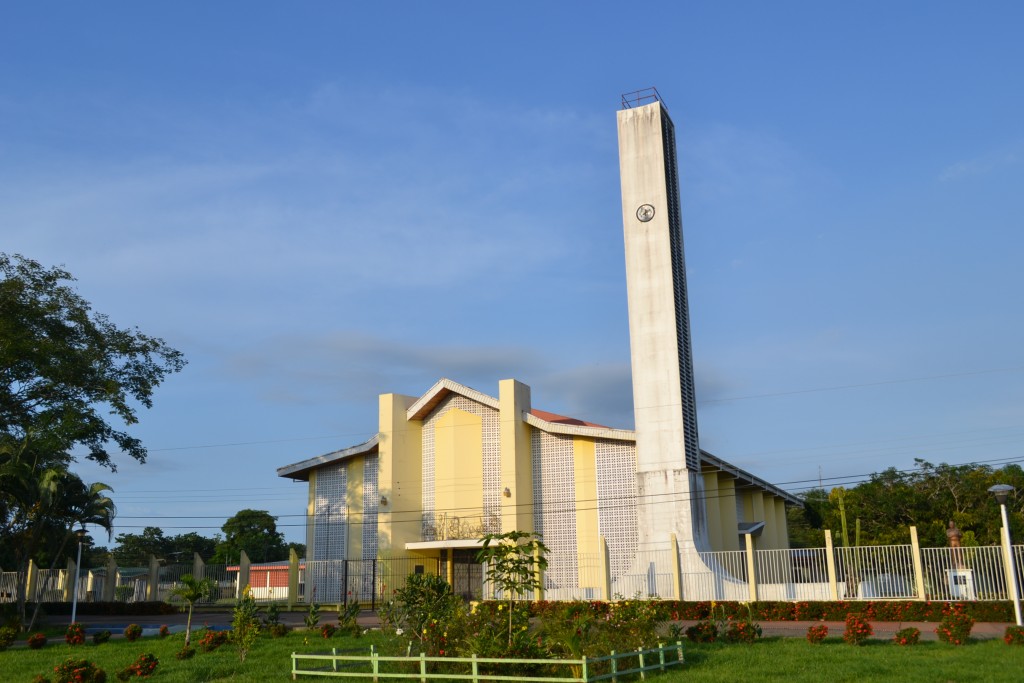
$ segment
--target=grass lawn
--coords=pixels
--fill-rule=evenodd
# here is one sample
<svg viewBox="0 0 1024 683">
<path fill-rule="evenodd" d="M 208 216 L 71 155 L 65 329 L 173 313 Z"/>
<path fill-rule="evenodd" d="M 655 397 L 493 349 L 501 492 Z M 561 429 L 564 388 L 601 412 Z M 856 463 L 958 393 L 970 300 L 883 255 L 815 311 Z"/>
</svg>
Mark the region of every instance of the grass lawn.
<svg viewBox="0 0 1024 683">
<path fill-rule="evenodd" d="M 684 644 L 686 664 L 683 670 L 652 676 L 649 680 L 670 683 L 716 681 L 785 681 L 789 683 L 808 683 L 854 681 L 920 681 L 925 682 L 1024 681 L 1024 647 L 1009 647 L 1000 640 L 974 642 L 961 648 L 930 641 L 906 648 L 881 641 L 870 641 L 863 647 L 848 646 L 836 637 L 814 647 L 801 639 L 770 638 L 752 645 Z M 293 632 L 283 639 L 260 639 L 243 664 L 239 662 L 235 648 L 229 644 L 212 653 L 198 652 L 192 660 L 179 661 L 173 657 L 184 641 L 181 633 L 165 639 L 147 638 L 131 643 L 120 639 L 101 645 L 67 646 L 60 638 L 41 650 L 15 649 L 0 653 L 0 680 L 29 683 L 36 674 L 52 675 L 53 667 L 68 657 L 89 658 L 107 671 L 109 682 L 141 653 L 153 653 L 161 662 L 151 680 L 186 683 L 209 681 L 290 681 L 291 652 L 321 652 L 332 648 L 369 648 L 370 643 L 381 644 L 381 634 L 371 634 L 361 639 L 341 638 L 326 640 L 305 632 Z M 308 676 L 300 680 L 325 680 Z"/>
</svg>

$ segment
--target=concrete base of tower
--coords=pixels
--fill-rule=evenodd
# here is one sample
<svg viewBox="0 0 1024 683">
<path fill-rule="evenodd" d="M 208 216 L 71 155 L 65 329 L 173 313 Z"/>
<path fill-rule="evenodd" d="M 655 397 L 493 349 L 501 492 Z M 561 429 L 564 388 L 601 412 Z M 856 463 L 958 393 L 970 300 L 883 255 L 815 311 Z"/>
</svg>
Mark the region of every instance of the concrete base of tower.
<svg viewBox="0 0 1024 683">
<path fill-rule="evenodd" d="M 709 551 L 706 511 L 704 505 L 703 479 L 700 475 L 685 468 L 660 470 L 637 473 L 638 495 L 638 549 L 644 551 L 669 550 L 673 534 L 677 540 L 682 557 L 696 557 L 696 553 Z"/>
</svg>

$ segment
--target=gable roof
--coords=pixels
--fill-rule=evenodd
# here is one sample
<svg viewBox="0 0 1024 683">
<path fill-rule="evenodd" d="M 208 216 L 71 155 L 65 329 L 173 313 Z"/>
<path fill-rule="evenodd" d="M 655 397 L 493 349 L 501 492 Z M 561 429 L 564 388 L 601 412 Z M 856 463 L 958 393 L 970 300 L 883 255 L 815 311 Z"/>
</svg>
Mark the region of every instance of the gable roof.
<svg viewBox="0 0 1024 683">
<path fill-rule="evenodd" d="M 276 469 L 278 476 L 304 481 L 309 481 L 309 472 L 313 469 L 342 461 L 354 457 L 378 452 L 379 434 L 374 434 L 371 438 L 360 444 L 328 453 Z"/>
<path fill-rule="evenodd" d="M 447 378 L 441 378 L 407 409 L 407 420 L 423 420 L 444 398 L 453 393 L 458 394 L 498 411 L 499 404 L 498 400 L 492 397 Z"/>
</svg>

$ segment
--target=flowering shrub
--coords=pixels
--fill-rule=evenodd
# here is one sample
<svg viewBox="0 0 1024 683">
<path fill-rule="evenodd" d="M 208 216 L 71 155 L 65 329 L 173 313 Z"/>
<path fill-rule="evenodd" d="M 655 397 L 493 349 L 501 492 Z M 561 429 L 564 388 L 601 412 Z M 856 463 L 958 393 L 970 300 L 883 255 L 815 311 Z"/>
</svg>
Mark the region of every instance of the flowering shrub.
<svg viewBox="0 0 1024 683">
<path fill-rule="evenodd" d="M 1011 625 L 1006 628 L 1003 639 L 1008 645 L 1024 645 L 1024 627 Z"/>
<path fill-rule="evenodd" d="M 337 629 L 336 627 L 330 624 L 324 624 L 320 629 L 321 636 L 325 639 L 328 639 L 332 637 Z"/>
<path fill-rule="evenodd" d="M 943 617 L 947 603 L 939 601 L 895 600 L 877 601 L 759 601 L 746 604 L 738 601 L 726 602 L 661 600 L 650 602 L 664 621 L 701 620 L 713 617 L 726 619 L 745 616 L 749 609 L 754 621 L 842 621 L 851 610 L 860 611 L 869 621 L 906 622 L 922 621 L 939 622 Z M 959 603 L 962 608 L 977 621 L 990 622 L 1013 622 L 1015 618 L 1011 601 L 993 602 L 992 601 Z M 540 601 L 531 605 L 532 616 L 541 617 L 547 612 L 556 608 L 557 602 Z M 597 617 L 607 614 L 610 603 L 599 601 L 588 602 Z"/>
<path fill-rule="evenodd" d="M 820 644 L 828 635 L 828 626 L 824 624 L 818 624 L 808 628 L 806 636 L 807 641 L 812 644 Z"/>
<path fill-rule="evenodd" d="M 27 642 L 28 646 L 32 649 L 39 649 L 43 647 L 47 644 L 47 638 L 45 634 L 37 632 L 28 637 Z"/>
<path fill-rule="evenodd" d="M 161 625 L 159 629 L 159 638 L 167 638 L 170 634 L 169 626 L 165 625 Z"/>
<path fill-rule="evenodd" d="M 142 635 L 142 628 L 137 624 L 129 624 L 124 630 L 123 635 L 128 641 L 133 642 L 139 639 Z"/>
<path fill-rule="evenodd" d="M 724 631 L 723 637 L 726 642 L 733 643 L 752 643 L 762 636 L 762 630 L 760 626 L 750 620 L 733 620 L 728 623 Z"/>
<path fill-rule="evenodd" d="M 686 629 L 686 636 L 690 641 L 700 643 L 707 643 L 714 642 L 719 636 L 717 624 L 713 621 L 705 619 L 698 622 L 692 626 Z"/>
<path fill-rule="evenodd" d="M 280 638 L 284 636 L 288 633 L 289 629 L 287 625 L 279 623 L 269 625 L 268 630 L 272 638 Z"/>
<path fill-rule="evenodd" d="M 133 677 L 140 677 L 145 678 L 152 675 L 160 661 L 151 653 L 145 653 L 138 656 L 136 661 L 117 674 L 117 678 L 122 681 L 126 681 Z"/>
<path fill-rule="evenodd" d="M 41 674 L 37 674 L 37 675 L 33 677 L 31 683 L 52 683 L 49 679 Z"/>
<path fill-rule="evenodd" d="M 4 626 L 6 627 L 0 627 L 0 651 L 3 651 L 12 645 L 16 639 L 17 631 L 14 627 Z"/>
<path fill-rule="evenodd" d="M 917 645 L 920 639 L 920 629 L 909 627 L 900 630 L 895 633 L 893 641 L 898 645 L 903 646 Z"/>
<path fill-rule="evenodd" d="M 92 639 L 95 645 L 99 645 L 105 643 L 109 641 L 111 637 L 111 632 L 108 630 L 104 630 L 96 632 L 92 635 Z"/>
<path fill-rule="evenodd" d="M 205 652 L 212 652 L 227 642 L 228 634 L 224 631 L 206 630 L 203 635 L 199 640 L 198 645 L 201 650 Z"/>
<path fill-rule="evenodd" d="M 184 645 L 182 649 L 175 653 L 176 659 L 181 660 L 185 660 L 190 659 L 196 654 L 196 650 L 188 645 Z"/>
<path fill-rule="evenodd" d="M 68 626 L 65 635 L 65 639 L 68 645 L 82 645 L 85 641 L 85 633 L 83 625 L 75 621 Z"/>
<path fill-rule="evenodd" d="M 844 642 L 853 645 L 859 645 L 874 633 L 871 625 L 863 615 L 856 613 L 851 613 L 846 616 L 845 623 L 846 625 L 843 637 Z"/>
<path fill-rule="evenodd" d="M 106 673 L 92 662 L 86 659 L 77 659 L 70 658 L 54 668 L 55 676 L 54 683 L 106 683 Z"/>
<path fill-rule="evenodd" d="M 967 642 L 975 621 L 960 605 L 955 604 L 947 607 L 945 615 L 935 631 L 940 641 L 955 645 L 961 645 Z"/>
</svg>

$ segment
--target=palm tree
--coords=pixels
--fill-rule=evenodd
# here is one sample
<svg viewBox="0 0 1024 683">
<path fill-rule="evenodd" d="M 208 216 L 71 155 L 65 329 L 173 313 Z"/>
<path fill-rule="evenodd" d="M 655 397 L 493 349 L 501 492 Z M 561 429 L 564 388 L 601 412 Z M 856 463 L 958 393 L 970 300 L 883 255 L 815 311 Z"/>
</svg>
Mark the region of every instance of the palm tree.
<svg viewBox="0 0 1024 683">
<path fill-rule="evenodd" d="M 100 481 L 87 485 L 74 473 L 64 472 L 50 479 L 42 478 L 40 500 L 45 503 L 33 531 L 40 532 L 50 524 L 50 528 L 61 528 L 65 530 L 60 545 L 54 554 L 50 570 L 54 569 L 69 540 L 74 537 L 74 526 L 96 525 L 107 531 L 108 538 L 112 535 L 113 521 L 117 513 L 115 502 L 105 493 L 113 489 Z M 37 618 L 40 605 L 37 601 L 27 630 L 31 630 Z"/>
<path fill-rule="evenodd" d="M 190 574 L 184 574 L 180 580 L 180 584 L 170 591 L 172 598 L 179 598 L 188 603 L 188 613 L 185 638 L 185 648 L 190 646 L 191 623 L 194 604 L 211 596 L 215 588 L 215 583 L 212 578 L 196 579 Z"/>
</svg>

